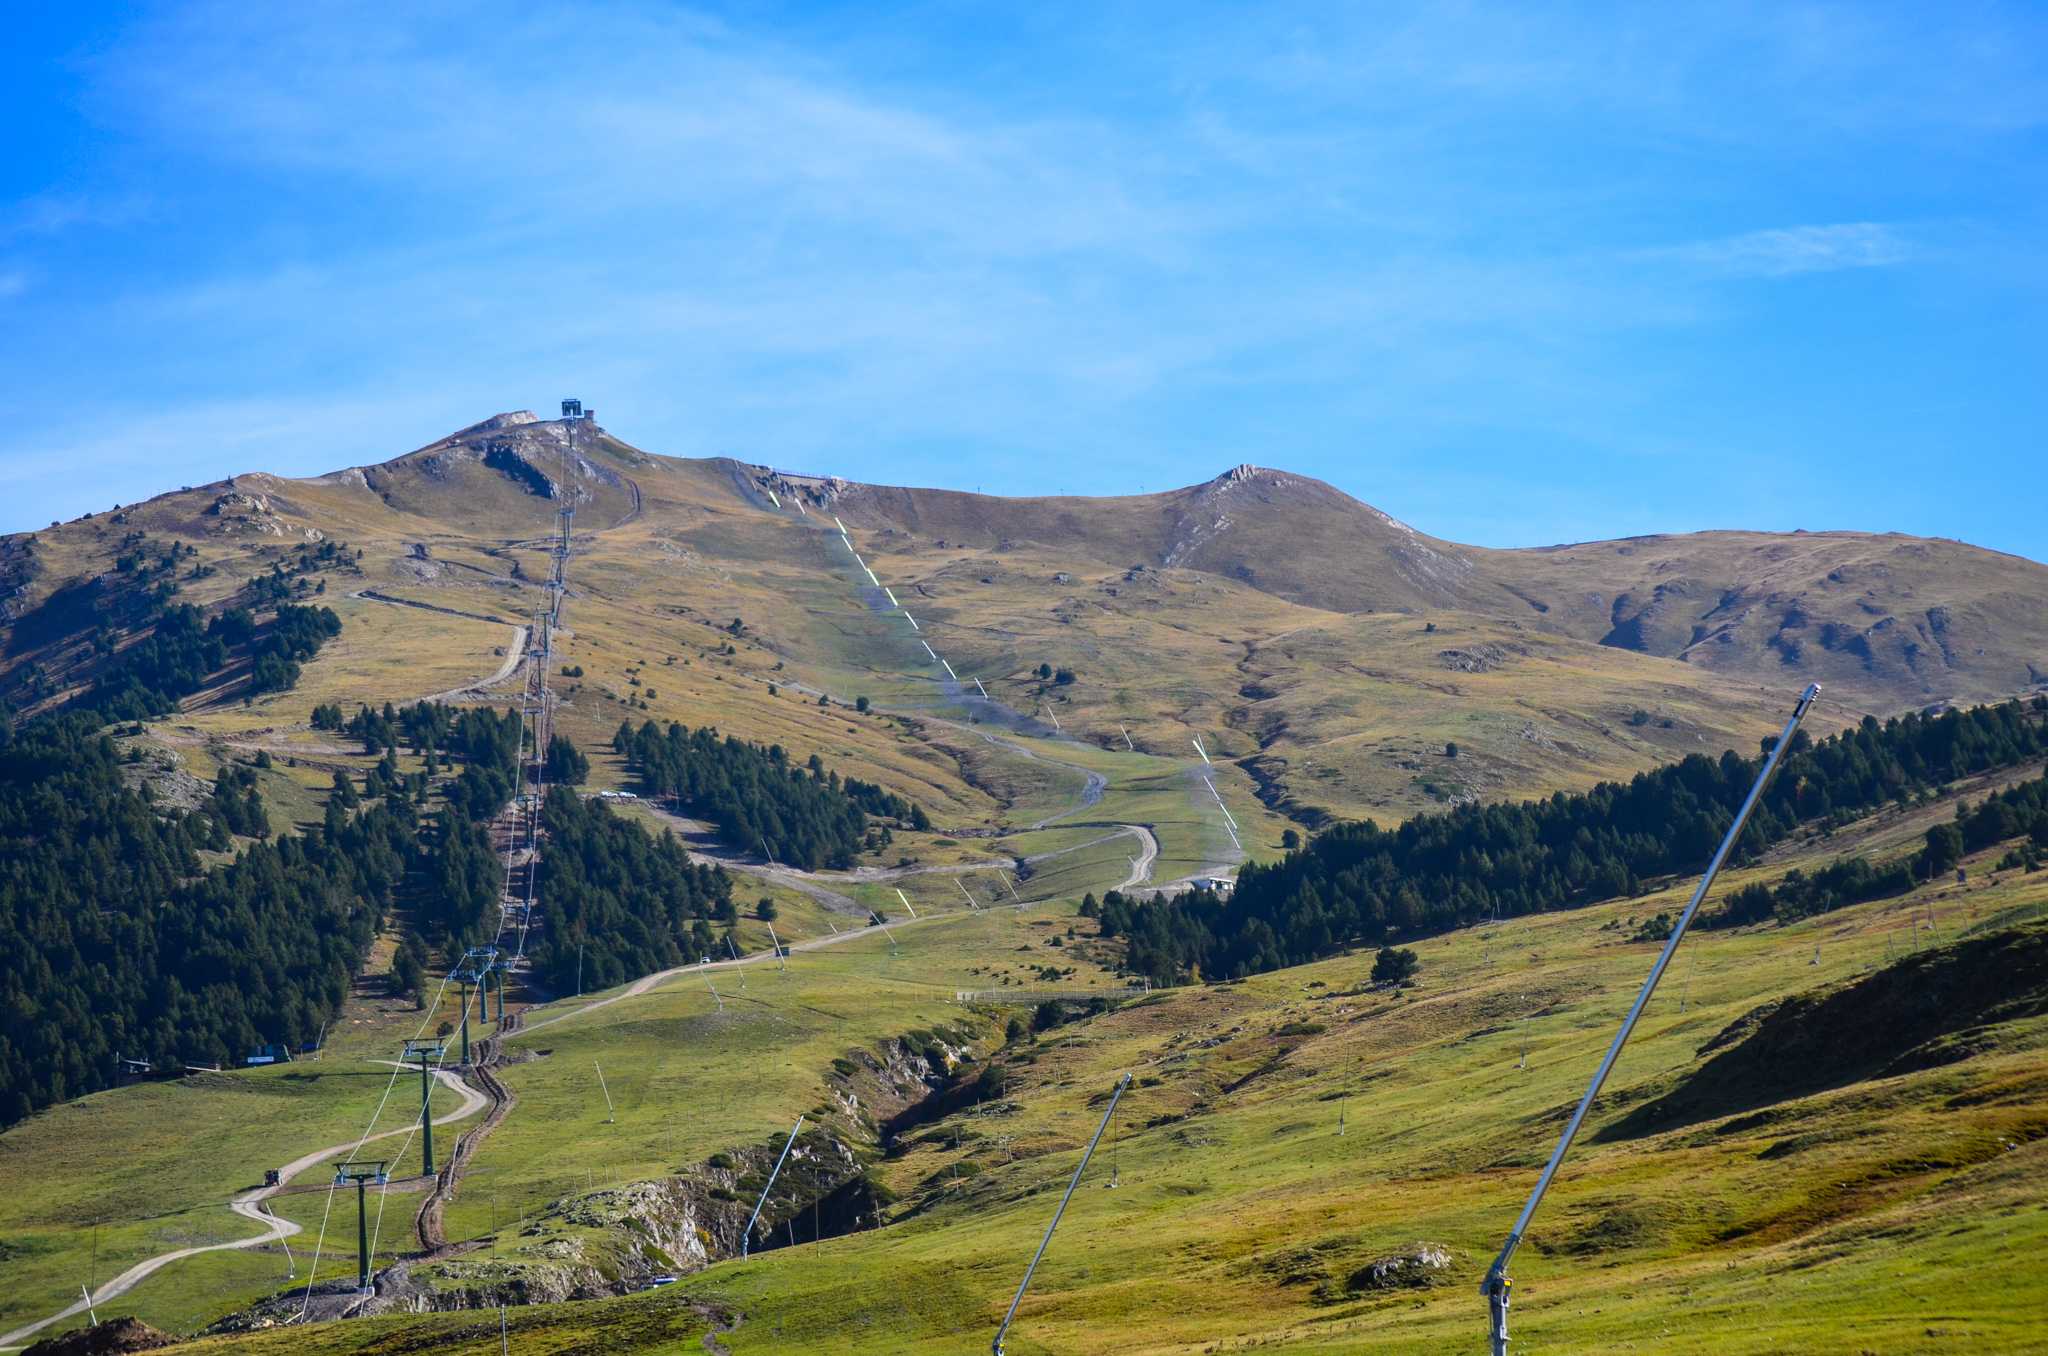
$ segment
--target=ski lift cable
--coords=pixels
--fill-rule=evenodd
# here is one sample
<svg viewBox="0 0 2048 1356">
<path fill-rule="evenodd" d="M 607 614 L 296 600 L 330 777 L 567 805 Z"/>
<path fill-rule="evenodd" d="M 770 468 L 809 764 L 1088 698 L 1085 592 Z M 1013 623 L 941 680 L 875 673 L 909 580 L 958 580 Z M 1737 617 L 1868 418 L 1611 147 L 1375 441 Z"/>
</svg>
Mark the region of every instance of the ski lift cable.
<svg viewBox="0 0 2048 1356">
<path fill-rule="evenodd" d="M 331 1210 L 333 1196 L 339 1179 L 329 1183 L 320 1231 L 316 1237 L 316 1243 L 300 1313 L 302 1319 L 306 1316 Z M 402 1068 L 395 1067 L 376 1109 L 362 1135 L 343 1162 L 343 1167 L 354 1161 L 371 1134 Z M 452 976 L 445 975 L 433 999 L 426 1007 L 427 1016 L 423 1018 L 412 1039 L 417 1040 L 436 1011 Z"/>
<path fill-rule="evenodd" d="M 381 1237 L 381 1223 L 385 1205 L 389 1197 L 388 1187 L 379 1190 L 378 1208 L 373 1226 L 368 1257 L 374 1262 Z M 420 1119 L 416 1117 L 407 1130 L 398 1151 L 391 1160 L 394 1164 L 403 1161 L 421 1127 Z M 433 1067 L 437 1075 L 445 1063 L 447 1056 L 447 1046 L 444 1042 Z M 431 1116 L 431 1100 L 423 1108 L 424 1115 Z"/>
</svg>

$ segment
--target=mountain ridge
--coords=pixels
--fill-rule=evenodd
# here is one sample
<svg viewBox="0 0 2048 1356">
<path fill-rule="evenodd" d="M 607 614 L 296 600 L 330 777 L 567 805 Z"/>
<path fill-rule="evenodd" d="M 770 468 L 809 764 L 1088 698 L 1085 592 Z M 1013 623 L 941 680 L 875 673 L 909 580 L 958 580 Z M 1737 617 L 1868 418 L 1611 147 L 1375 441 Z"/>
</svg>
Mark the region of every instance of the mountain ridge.
<svg viewBox="0 0 2048 1356">
<path fill-rule="evenodd" d="M 1100 537 L 1105 514 L 1129 521 L 1128 544 L 1150 564 L 1218 573 L 1294 602 L 1345 613 L 1453 608 L 1528 621 L 1558 634 L 1755 677 L 1788 667 L 1888 709 L 2034 690 L 2048 675 L 2048 565 L 1952 539 L 1850 529 L 1772 533 L 1734 527 L 1509 549 L 1469 546 L 1429 535 L 1314 477 L 1246 464 L 1194 485 L 1140 496 L 1017 499 L 836 481 L 820 501 L 858 527 L 956 535 L 965 527 L 994 532 L 995 544 Z M 1942 553 L 1947 574 L 1983 576 L 1981 586 L 1951 578 L 1931 607 L 1907 607 L 1924 582 L 1926 560 Z M 758 466 L 760 483 L 800 490 L 803 484 Z M 1249 513 L 1291 510 L 1289 521 L 1246 524 Z M 2013 632 L 2010 654 L 1993 654 L 1994 631 Z M 1013 505 L 1009 530 L 991 524 L 997 505 Z M 1800 577 L 1787 577 L 1787 561 L 1806 567 Z M 1115 565 L 1114 554 L 1098 548 L 1094 558 Z M 1349 562 L 1332 558 L 1363 547 Z"/>
<path fill-rule="evenodd" d="M 32 710 L 89 681 L 100 650 L 79 631 L 113 619 L 76 588 L 45 609 L 72 582 L 122 580 L 117 560 L 141 539 L 172 537 L 203 548 L 214 577 L 181 582 L 185 600 L 221 606 L 236 577 L 271 570 L 323 539 L 353 543 L 372 603 L 413 603 L 417 647 L 437 655 L 460 628 L 431 616 L 529 616 L 559 508 L 576 506 L 575 532 L 604 558 L 578 580 L 622 608 L 616 644 L 643 644 L 681 618 L 744 618 L 786 678 L 818 690 L 883 697 L 880 674 L 914 672 L 927 661 L 906 626 L 872 618 L 882 593 L 830 575 L 854 568 L 832 518 L 960 671 L 1021 710 L 1053 705 L 1065 727 L 1089 739 L 1187 752 L 1189 737 L 1255 771 L 1264 795 L 1306 817 L 1391 814 L 1441 801 L 1539 793 L 1629 773 L 1690 752 L 1748 744 L 1740 734 L 1780 691 L 1822 681 L 1836 720 L 2001 698 L 2048 687 L 2048 566 L 1948 540 L 1850 530 L 1774 533 L 1730 529 L 1507 549 L 1469 546 L 1433 536 L 1313 477 L 1244 463 L 1193 485 L 1131 497 L 1007 496 L 860 482 L 727 458 L 667 458 L 623 442 L 590 419 L 554 420 L 519 409 L 491 415 L 401 455 L 296 480 L 255 471 L 0 542 L 0 697 Z M 1035 671 L 1048 660 L 1083 677 L 1071 686 L 1041 683 Z M 771 740 L 792 730 L 771 708 L 757 732 Z M 729 696 L 696 688 L 690 698 L 722 708 Z"/>
</svg>

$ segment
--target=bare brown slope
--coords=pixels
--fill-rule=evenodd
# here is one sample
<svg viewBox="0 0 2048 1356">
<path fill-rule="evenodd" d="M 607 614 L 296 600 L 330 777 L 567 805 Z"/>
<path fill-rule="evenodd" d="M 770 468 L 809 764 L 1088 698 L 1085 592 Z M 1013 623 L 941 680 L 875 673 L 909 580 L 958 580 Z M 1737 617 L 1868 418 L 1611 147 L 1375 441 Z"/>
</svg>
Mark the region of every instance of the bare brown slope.
<svg viewBox="0 0 2048 1356">
<path fill-rule="evenodd" d="M 939 552 L 963 582 L 960 604 L 1004 574 L 994 556 L 1058 577 L 1122 575 L 1133 565 L 1194 571 L 1321 613 L 1463 614 L 1683 663 L 1726 680 L 1778 689 L 1817 679 L 1858 708 L 1884 713 L 1938 702 L 1988 699 L 2048 684 L 2048 566 L 1962 544 L 1894 535 L 1715 532 L 1509 551 L 1465 547 L 1426 535 L 1315 479 L 1247 465 L 1182 490 L 1117 498 L 1017 498 L 866 484 L 777 472 L 727 459 L 683 460 L 647 455 L 585 421 L 556 421 L 516 411 L 487 419 L 393 460 L 294 482 L 254 473 L 43 533 L 33 552 L 21 536 L 0 543 L 0 609 L 22 618 L 63 585 L 104 572 L 129 530 L 229 544 L 255 569 L 292 544 L 334 536 L 354 543 L 397 542 L 394 563 L 366 562 L 373 583 L 388 575 L 408 583 L 431 567 L 412 557 L 547 535 L 561 502 L 576 502 L 584 531 L 644 520 L 690 568 L 741 569 L 779 559 L 788 547 L 769 527 L 794 499 L 840 519 L 885 554 Z M 516 583 L 456 569 L 476 588 Z M 1079 617 L 1058 615 L 1063 628 L 1088 629 Z"/>
<path fill-rule="evenodd" d="M 999 551 L 1042 545 L 1084 564 L 1176 566 L 1224 576 L 1294 603 L 1342 613 L 1452 609 L 1511 620 L 1562 635 L 1694 665 L 1727 677 L 1779 687 L 1821 680 L 1843 698 L 1878 712 L 1999 697 L 2048 685 L 2048 566 L 1954 541 L 1892 534 L 1707 532 L 1520 550 L 1471 548 L 1428 536 L 1315 479 L 1246 465 L 1197 486 L 1156 494 L 1115 498 L 1001 498 L 973 494 L 780 477 L 759 468 L 739 468 L 751 485 L 806 495 L 853 526 Z"/>
<path fill-rule="evenodd" d="M 1343 612 L 1461 607 L 1497 610 L 1516 601 L 1477 575 L 1469 551 L 1419 532 L 1311 477 L 1242 465 L 1203 484 L 1155 494 L 1106 498 L 1062 497 L 1005 498 L 968 493 L 788 477 L 749 467 L 755 483 L 786 493 L 807 493 L 850 527 L 899 532 L 973 548 L 1004 550 L 1038 544 L 1119 569 L 1134 565 L 1197 569 L 1247 583 L 1288 601 Z"/>
<path fill-rule="evenodd" d="M 490 535 L 549 530 L 558 508 L 568 502 L 600 524 L 621 521 L 638 505 L 623 465 L 640 455 L 587 420 L 540 420 L 528 411 L 496 415 L 398 458 L 375 465 L 355 467 L 319 479 L 325 484 L 359 488 L 396 512 Z"/>
<path fill-rule="evenodd" d="M 1709 532 L 1517 551 L 1474 551 L 1479 570 L 1526 600 L 1524 617 L 1578 638 L 1674 659 L 1726 675 L 1775 684 L 1821 681 L 1835 693 L 1880 710 L 1994 698 L 2048 684 L 2048 566 L 1954 541 L 1890 534 Z"/>
</svg>

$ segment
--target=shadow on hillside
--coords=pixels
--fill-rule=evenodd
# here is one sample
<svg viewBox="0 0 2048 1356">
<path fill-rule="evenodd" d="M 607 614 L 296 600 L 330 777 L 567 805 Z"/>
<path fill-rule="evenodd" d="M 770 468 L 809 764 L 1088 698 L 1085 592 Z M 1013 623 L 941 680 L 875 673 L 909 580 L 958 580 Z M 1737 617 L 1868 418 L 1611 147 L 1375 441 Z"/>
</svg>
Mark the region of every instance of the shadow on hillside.
<svg viewBox="0 0 2048 1356">
<path fill-rule="evenodd" d="M 1746 1111 L 1868 1079 L 1892 1076 L 1956 1062 L 1996 1046 L 1996 1024 L 2048 1012 L 2048 925 L 1999 932 L 1913 955 L 1859 980 L 1766 1004 L 1746 1014 L 1700 1049 L 1713 1056 L 1664 1094 L 1639 1106 L 1598 1133 L 1600 1141 L 1630 1139 Z"/>
</svg>

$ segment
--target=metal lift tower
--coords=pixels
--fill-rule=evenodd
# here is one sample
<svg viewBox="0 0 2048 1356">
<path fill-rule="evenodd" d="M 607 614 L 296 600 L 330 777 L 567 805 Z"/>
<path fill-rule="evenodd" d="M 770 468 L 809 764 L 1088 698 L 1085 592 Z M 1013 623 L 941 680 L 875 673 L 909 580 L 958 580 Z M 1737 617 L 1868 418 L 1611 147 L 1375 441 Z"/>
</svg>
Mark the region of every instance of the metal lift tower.
<svg viewBox="0 0 2048 1356">
<path fill-rule="evenodd" d="M 493 977 L 493 986 L 496 992 L 496 1020 L 501 1026 L 505 1019 L 505 994 L 506 984 L 512 965 L 512 959 L 499 954 L 491 963 L 490 970 Z"/>
<path fill-rule="evenodd" d="M 1481 1292 L 1488 1302 L 1492 1356 L 1507 1356 L 1509 1341 L 1507 1323 L 1511 1286 L 1507 1270 L 1532 1218 L 1648 1002 L 1672 960 L 1694 916 L 1776 770 L 1793 737 L 1820 690 L 1818 683 L 1807 686 L 1679 919 L 1565 1129 L 1504 1244 L 1482 1283 Z"/>
<path fill-rule="evenodd" d="M 471 1062 L 469 1030 L 469 986 L 478 985 L 479 999 L 479 1021 L 488 1019 L 481 1000 L 487 995 L 489 981 L 498 954 L 495 946 L 467 950 L 450 977 L 458 982 L 462 991 L 462 1064 L 467 1067 Z"/>
<path fill-rule="evenodd" d="M 358 1289 L 361 1294 L 370 1294 L 370 1270 L 371 1264 L 366 1205 L 366 1188 L 372 1182 L 382 1186 L 389 1181 L 384 1161 L 366 1162 L 338 1166 L 335 1182 L 336 1186 L 352 1182 L 357 1186 L 358 1194 L 359 1256 Z"/>
<path fill-rule="evenodd" d="M 405 1062 L 418 1061 L 421 1079 L 420 1121 L 423 1140 L 423 1175 L 430 1177 L 435 1175 L 432 1129 L 433 1124 L 430 1097 L 432 1079 L 430 1066 L 440 1064 L 445 1057 L 446 1050 L 443 1042 L 436 1041 L 407 1041 L 402 1057 Z"/>
</svg>

